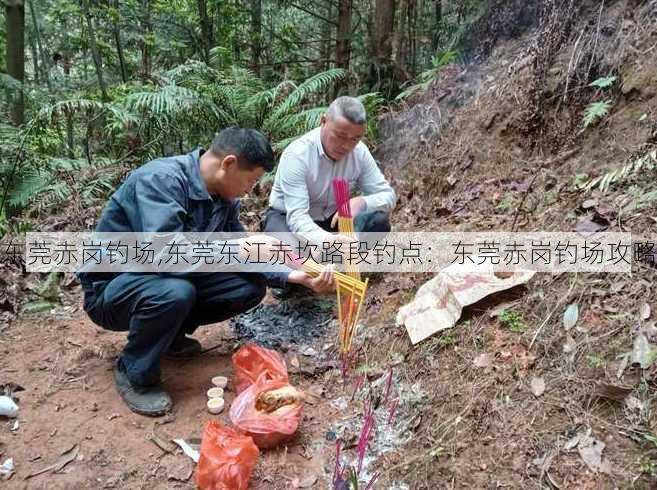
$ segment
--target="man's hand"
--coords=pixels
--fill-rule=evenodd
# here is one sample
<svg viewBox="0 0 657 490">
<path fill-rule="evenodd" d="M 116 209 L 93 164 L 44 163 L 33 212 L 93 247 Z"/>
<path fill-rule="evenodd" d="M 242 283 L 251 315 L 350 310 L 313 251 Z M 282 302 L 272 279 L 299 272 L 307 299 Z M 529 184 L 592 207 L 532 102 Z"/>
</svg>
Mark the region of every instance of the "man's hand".
<svg viewBox="0 0 657 490">
<path fill-rule="evenodd" d="M 328 294 L 335 291 L 335 282 L 333 266 L 327 266 L 318 277 L 313 277 L 302 271 L 292 271 L 288 277 L 288 282 L 291 283 L 300 284 L 312 290 L 315 294 L 322 295 Z"/>
<path fill-rule="evenodd" d="M 350 199 L 350 207 L 352 216 L 355 217 L 360 214 L 366 210 L 367 206 L 366 202 L 364 198 L 360 196 Z M 338 214 L 337 210 L 332 219 L 331 224 L 331 228 L 335 229 L 337 227 L 338 219 Z"/>
</svg>

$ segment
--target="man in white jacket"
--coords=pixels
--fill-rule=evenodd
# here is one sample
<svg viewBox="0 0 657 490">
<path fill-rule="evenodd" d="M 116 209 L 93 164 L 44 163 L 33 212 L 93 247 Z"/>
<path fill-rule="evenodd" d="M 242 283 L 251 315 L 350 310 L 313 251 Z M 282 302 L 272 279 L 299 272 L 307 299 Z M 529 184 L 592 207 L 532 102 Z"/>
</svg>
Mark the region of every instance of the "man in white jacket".
<svg viewBox="0 0 657 490">
<path fill-rule="evenodd" d="M 346 179 L 352 191 L 355 187 L 363 194 L 350 199 L 350 204 L 356 232 L 390 232 L 389 214 L 396 204 L 395 192 L 382 174 L 366 145 L 361 140 L 366 130 L 366 111 L 361 102 L 354 97 L 342 96 L 333 101 L 322 118 L 320 127 L 312 130 L 290 144 L 282 154 L 276 173 L 263 228 L 265 232 L 288 232 L 330 237 L 331 242 L 336 240 L 336 235 L 329 234 L 337 228 L 337 209 L 332 182 L 336 178 Z M 294 271 L 294 278 L 286 273 L 267 273 L 269 284 L 274 287 L 285 288 L 288 282 L 298 283 L 322 293 L 310 284 L 310 278 L 296 277 L 305 273 Z M 338 235 L 338 240 L 344 239 Z"/>
</svg>

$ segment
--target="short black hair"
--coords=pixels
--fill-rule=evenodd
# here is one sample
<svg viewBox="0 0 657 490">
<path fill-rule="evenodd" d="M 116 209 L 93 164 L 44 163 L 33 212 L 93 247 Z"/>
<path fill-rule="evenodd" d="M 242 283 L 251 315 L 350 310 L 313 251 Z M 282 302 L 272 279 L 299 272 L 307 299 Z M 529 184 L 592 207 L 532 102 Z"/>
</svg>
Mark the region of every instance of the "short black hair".
<svg viewBox="0 0 657 490">
<path fill-rule="evenodd" d="M 254 129 L 234 127 L 230 127 L 222 130 L 216 134 L 212 142 L 210 149 L 215 155 L 224 156 L 231 154 L 236 155 L 238 159 L 238 163 L 241 167 L 249 170 L 253 170 L 258 167 L 262 167 L 268 172 L 273 171 L 275 162 L 273 150 L 268 139 L 260 132 Z"/>
</svg>

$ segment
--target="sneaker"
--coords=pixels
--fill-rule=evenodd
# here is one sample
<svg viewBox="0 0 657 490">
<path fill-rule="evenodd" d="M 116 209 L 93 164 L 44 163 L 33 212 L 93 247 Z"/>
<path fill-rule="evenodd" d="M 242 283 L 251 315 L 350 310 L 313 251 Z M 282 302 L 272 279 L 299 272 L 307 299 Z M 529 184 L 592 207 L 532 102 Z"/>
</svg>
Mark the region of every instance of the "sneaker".
<svg viewBox="0 0 657 490">
<path fill-rule="evenodd" d="M 167 351 L 165 352 L 164 357 L 171 359 L 187 359 L 195 357 L 202 353 L 202 347 L 199 341 L 185 335 L 176 337 Z"/>
<path fill-rule="evenodd" d="M 122 399 L 133 412 L 143 415 L 156 417 L 163 415 L 171 409 L 172 401 L 169 395 L 160 385 L 146 386 L 137 386 L 132 384 L 129 380 L 126 374 L 118 361 L 114 368 L 114 373 L 116 388 Z"/>
</svg>

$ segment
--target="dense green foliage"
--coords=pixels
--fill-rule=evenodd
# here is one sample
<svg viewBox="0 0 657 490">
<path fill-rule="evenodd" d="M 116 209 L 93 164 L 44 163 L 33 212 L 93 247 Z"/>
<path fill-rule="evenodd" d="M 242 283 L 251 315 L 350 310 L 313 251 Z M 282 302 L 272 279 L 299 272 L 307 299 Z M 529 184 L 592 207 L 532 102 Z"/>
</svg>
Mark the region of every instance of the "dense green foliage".
<svg viewBox="0 0 657 490">
<path fill-rule="evenodd" d="M 0 218 L 29 209 L 32 214 L 77 199 L 85 206 L 110 192 L 127 169 L 161 155 L 181 153 L 208 143 L 214 133 L 225 126 L 238 125 L 259 128 L 269 136 L 278 152 L 301 133 L 317 125 L 326 106 L 336 94 L 360 95 L 372 116 L 367 136 L 371 142 L 376 136 L 376 114 L 387 102 L 371 78 L 373 15 L 377 2 L 356 0 L 352 5 L 347 66 L 339 66 L 336 49 L 338 14 L 337 4 L 323 0 L 309 6 L 279 0 L 231 1 L 80 0 L 32 0 L 25 2 L 25 82 L 23 86 L 7 75 L 7 24 L 0 22 L 0 87 L 5 95 L 0 103 L 2 122 Z M 435 1 L 397 2 L 390 63 L 395 66 L 396 92 L 385 92 L 391 101 L 401 92 L 410 93 L 427 86 L 437 75 L 441 66 L 453 60 L 465 27 L 481 14 L 482 0 L 443 2 L 440 18 L 436 18 Z M 11 103 L 22 89 L 25 101 L 25 123 L 19 128 L 8 123 Z"/>
</svg>

